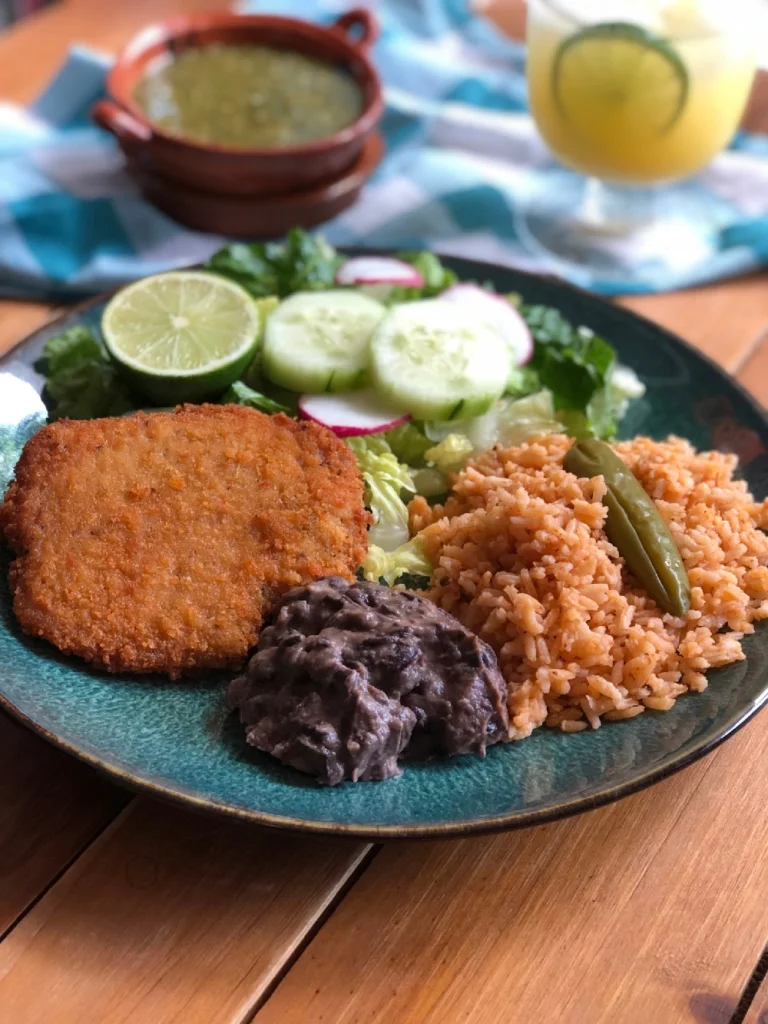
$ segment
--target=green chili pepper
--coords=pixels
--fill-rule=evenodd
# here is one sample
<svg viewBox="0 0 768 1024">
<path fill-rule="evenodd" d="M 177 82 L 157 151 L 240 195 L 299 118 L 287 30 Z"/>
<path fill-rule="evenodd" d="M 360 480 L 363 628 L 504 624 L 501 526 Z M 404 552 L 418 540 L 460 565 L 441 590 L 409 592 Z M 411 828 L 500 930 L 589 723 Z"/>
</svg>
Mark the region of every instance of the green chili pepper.
<svg viewBox="0 0 768 1024">
<path fill-rule="evenodd" d="M 669 530 L 654 502 L 625 464 L 607 444 L 597 439 L 584 439 L 573 444 L 564 459 L 564 469 L 583 479 L 603 476 L 607 489 L 603 502 L 608 509 L 605 528 L 608 537 L 624 558 L 628 568 L 661 609 L 677 616 L 684 616 L 690 608 L 690 583 L 679 551 Z"/>
</svg>

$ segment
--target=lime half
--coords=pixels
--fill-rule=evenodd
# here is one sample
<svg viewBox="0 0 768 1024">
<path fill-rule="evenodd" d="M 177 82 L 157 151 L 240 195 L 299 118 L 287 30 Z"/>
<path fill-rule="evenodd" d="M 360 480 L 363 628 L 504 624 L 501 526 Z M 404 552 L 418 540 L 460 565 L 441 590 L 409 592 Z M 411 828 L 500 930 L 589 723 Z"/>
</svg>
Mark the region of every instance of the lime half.
<svg viewBox="0 0 768 1024">
<path fill-rule="evenodd" d="M 588 137 L 607 129 L 616 132 L 627 131 L 650 137 L 666 132 L 676 123 L 685 107 L 689 88 L 689 78 L 685 64 L 676 50 L 668 41 L 634 24 L 621 22 L 608 22 L 587 27 L 565 39 L 557 51 L 552 70 L 552 86 L 555 100 L 562 114 L 571 125 Z"/>
<path fill-rule="evenodd" d="M 102 334 L 109 353 L 142 394 L 159 405 L 198 400 L 223 392 L 245 369 L 252 360 L 259 338 L 261 315 L 255 302 L 243 288 L 221 277 L 201 271 L 177 271 L 145 278 L 119 291 L 107 305 L 102 318 Z"/>
</svg>

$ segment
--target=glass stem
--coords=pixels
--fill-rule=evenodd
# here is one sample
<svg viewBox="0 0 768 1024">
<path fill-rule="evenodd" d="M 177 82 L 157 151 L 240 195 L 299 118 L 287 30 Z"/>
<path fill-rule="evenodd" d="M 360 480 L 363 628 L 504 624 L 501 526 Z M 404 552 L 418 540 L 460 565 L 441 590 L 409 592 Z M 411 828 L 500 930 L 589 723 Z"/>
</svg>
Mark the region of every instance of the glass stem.
<svg viewBox="0 0 768 1024">
<path fill-rule="evenodd" d="M 659 190 L 654 187 L 619 186 L 606 183 L 596 178 L 587 178 L 581 207 L 578 213 L 578 220 L 586 228 L 595 232 L 607 234 L 621 234 L 649 223 L 659 216 Z"/>
</svg>

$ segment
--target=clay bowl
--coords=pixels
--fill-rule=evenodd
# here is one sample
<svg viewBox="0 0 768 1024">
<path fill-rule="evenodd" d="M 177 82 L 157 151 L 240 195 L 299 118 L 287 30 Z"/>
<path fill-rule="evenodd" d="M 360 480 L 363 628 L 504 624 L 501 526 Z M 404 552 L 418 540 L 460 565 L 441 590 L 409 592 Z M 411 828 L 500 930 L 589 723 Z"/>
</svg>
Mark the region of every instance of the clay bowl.
<svg viewBox="0 0 768 1024">
<path fill-rule="evenodd" d="M 128 162 L 128 168 L 146 199 L 173 219 L 196 230 L 237 238 L 260 239 L 281 237 L 292 227 L 310 228 L 331 219 L 341 213 L 356 201 L 363 186 L 380 162 L 384 151 L 383 139 L 376 131 L 366 140 L 359 158 L 336 180 L 290 194 L 267 196 L 224 195 L 205 192 L 176 184 Z"/>
<path fill-rule="evenodd" d="M 381 84 L 366 52 L 378 36 L 378 24 L 370 12 L 362 8 L 348 11 L 327 28 L 296 19 L 273 16 L 214 13 L 179 16 L 143 29 L 120 53 L 107 79 L 108 98 L 96 104 L 91 114 L 98 125 L 114 134 L 131 166 L 141 168 L 147 173 L 209 194 L 263 196 L 300 191 L 341 177 L 360 157 L 362 150 L 384 113 Z M 364 106 L 360 118 L 336 134 L 307 144 L 269 149 L 243 148 L 195 142 L 171 135 L 151 124 L 133 97 L 136 85 L 151 64 L 169 54 L 176 55 L 186 49 L 214 44 L 267 45 L 299 52 L 346 67 L 363 94 Z"/>
</svg>

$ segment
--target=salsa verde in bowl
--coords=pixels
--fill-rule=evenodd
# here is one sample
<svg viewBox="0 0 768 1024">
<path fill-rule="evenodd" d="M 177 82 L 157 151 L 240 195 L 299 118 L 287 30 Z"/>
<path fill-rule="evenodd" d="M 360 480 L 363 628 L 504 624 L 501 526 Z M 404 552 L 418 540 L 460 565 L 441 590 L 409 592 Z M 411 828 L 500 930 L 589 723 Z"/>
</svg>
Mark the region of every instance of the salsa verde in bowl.
<svg viewBox="0 0 768 1024">
<path fill-rule="evenodd" d="M 362 113 L 363 94 L 353 79 L 344 69 L 306 54 L 269 46 L 215 44 L 185 50 L 176 57 L 165 58 L 147 70 L 137 84 L 134 96 L 153 125 L 171 134 L 197 142 L 246 147 L 270 148 L 297 145 L 331 136 L 352 124 Z"/>
<path fill-rule="evenodd" d="M 379 32 L 372 13 L 361 8 L 347 12 L 327 28 L 292 18 L 214 13 L 177 17 L 145 28 L 121 52 L 107 79 L 108 98 L 95 105 L 92 115 L 99 125 L 114 134 L 129 161 L 162 178 L 210 194 L 260 196 L 298 192 L 338 178 L 356 161 L 384 113 L 381 85 L 367 52 Z"/>
</svg>

